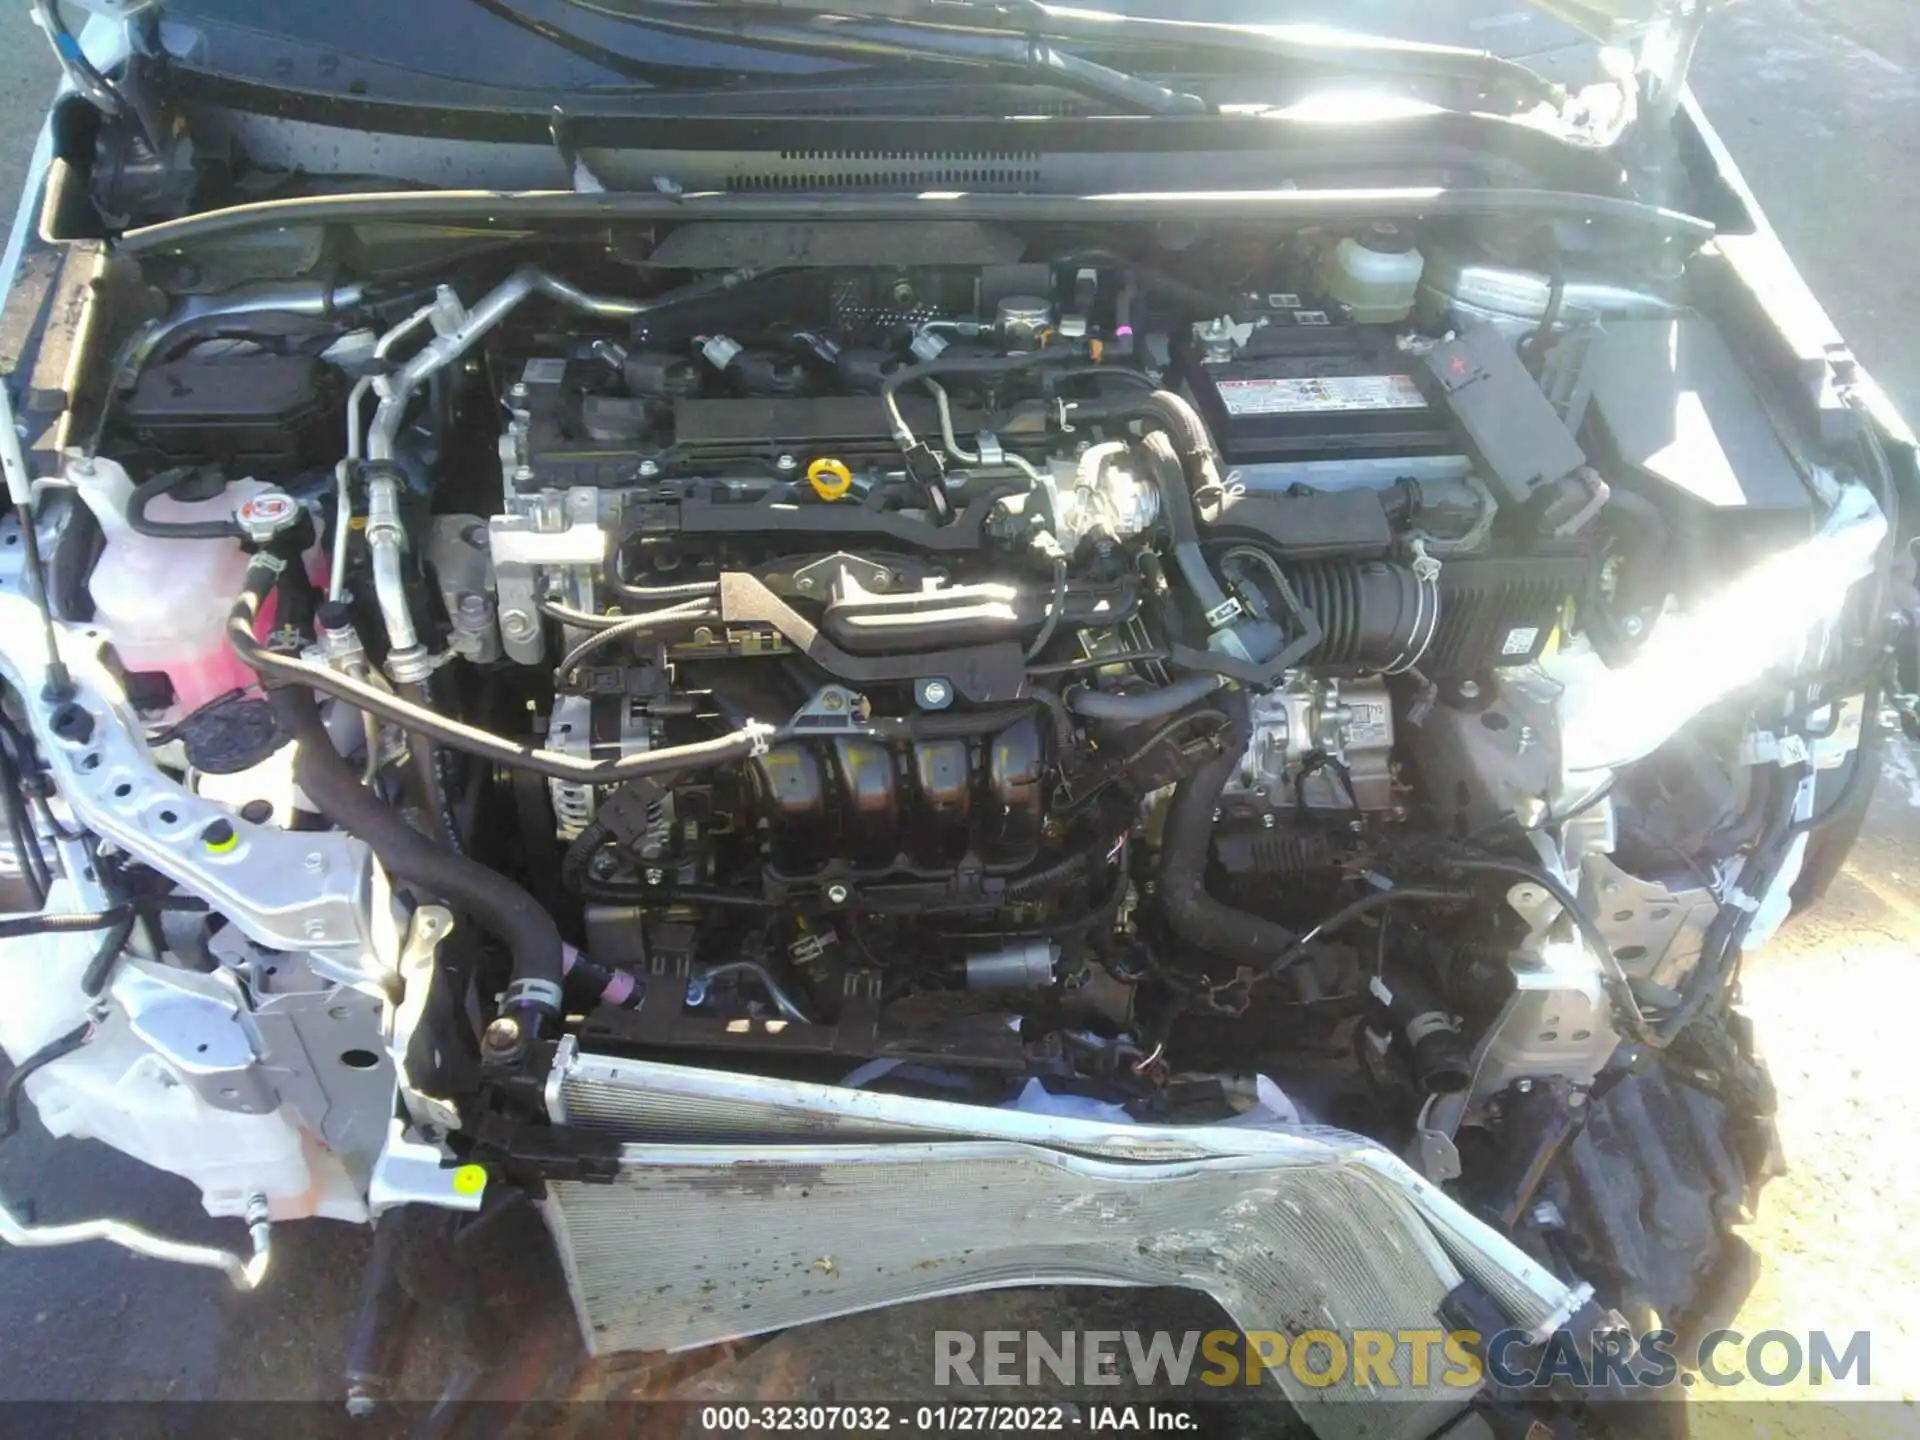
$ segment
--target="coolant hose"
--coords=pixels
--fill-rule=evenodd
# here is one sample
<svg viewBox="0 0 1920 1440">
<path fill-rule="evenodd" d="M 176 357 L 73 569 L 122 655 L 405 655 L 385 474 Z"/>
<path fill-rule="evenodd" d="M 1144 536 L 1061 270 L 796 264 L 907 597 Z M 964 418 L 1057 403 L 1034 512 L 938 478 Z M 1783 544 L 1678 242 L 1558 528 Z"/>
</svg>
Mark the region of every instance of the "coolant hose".
<svg viewBox="0 0 1920 1440">
<path fill-rule="evenodd" d="M 1228 597 L 1200 549 L 1194 505 L 1191 472 L 1175 437 L 1166 433 L 1149 434 L 1142 443 L 1172 536 L 1175 562 L 1199 606 L 1211 615 L 1225 606 Z"/>
<path fill-rule="evenodd" d="M 1219 676 L 1195 673 L 1159 689 L 1134 694 L 1118 695 L 1090 689 L 1078 689 L 1068 693 L 1067 704 L 1073 712 L 1089 720 L 1120 725 L 1144 724 L 1171 716 L 1214 693 L 1224 683 Z"/>
<path fill-rule="evenodd" d="M 1221 708 L 1230 718 L 1221 753 L 1177 787 L 1165 823 L 1160 861 L 1159 900 L 1168 924 L 1176 936 L 1198 948 L 1244 964 L 1264 966 L 1296 945 L 1298 937 L 1287 928 L 1220 902 L 1206 893 L 1204 884 L 1216 809 L 1223 791 L 1242 758 L 1250 730 L 1245 693 L 1234 688 L 1223 699 Z"/>
<path fill-rule="evenodd" d="M 563 950 L 563 966 L 568 980 L 574 984 L 575 991 L 593 1003 L 625 1008 L 633 1005 L 645 995 L 644 983 L 632 973 L 623 969 L 603 966 L 585 957 L 574 946 L 564 945 Z"/>
<path fill-rule="evenodd" d="M 503 942 L 511 955 L 512 974 L 502 1011 L 531 1011 L 536 1021 L 529 1027 L 537 1034 L 540 1020 L 561 1014 L 564 976 L 561 936 L 551 917 L 532 895 L 505 876 L 465 856 L 449 852 L 418 831 L 367 787 L 335 748 L 311 693 L 303 688 L 284 686 L 268 690 L 279 725 L 296 741 L 295 777 L 299 786 L 320 814 L 367 845 L 390 874 L 445 899 Z"/>
<path fill-rule="evenodd" d="M 148 504 L 198 475 L 193 469 L 173 469 L 162 472 L 134 488 L 126 502 L 125 513 L 128 526 L 139 534 L 150 537 L 193 540 L 220 539 L 245 540 L 246 533 L 235 519 L 191 521 L 160 521 L 149 518 L 146 513 Z"/>
</svg>

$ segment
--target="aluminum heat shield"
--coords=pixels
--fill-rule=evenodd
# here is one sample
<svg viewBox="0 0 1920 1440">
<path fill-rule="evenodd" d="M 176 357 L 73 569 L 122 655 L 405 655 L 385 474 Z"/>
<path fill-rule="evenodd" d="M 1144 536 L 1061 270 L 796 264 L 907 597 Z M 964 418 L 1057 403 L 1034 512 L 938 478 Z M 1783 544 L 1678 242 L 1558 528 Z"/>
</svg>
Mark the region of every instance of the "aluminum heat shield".
<svg viewBox="0 0 1920 1440">
<path fill-rule="evenodd" d="M 553 1182 L 547 1209 L 590 1346 L 597 1352 L 690 1347 L 941 1294 L 1048 1283 L 1183 1287 L 1211 1294 L 1245 1330 L 1435 1329 L 1437 1305 L 1465 1273 L 1521 1328 L 1543 1335 L 1565 1321 L 1591 1291 L 1568 1288 L 1388 1152 L 1355 1134 L 1320 1128 L 1125 1126 L 579 1053 L 569 1042 L 558 1055 L 547 1098 L 554 1120 L 622 1138 L 620 1177 L 611 1185 Z M 1347 1419 L 1315 1426 L 1344 1433 L 1395 1434 L 1425 1407 L 1396 1405 L 1385 1428 L 1353 1418 L 1374 1408 L 1332 1407 Z M 1355 1398 L 1339 1386 L 1296 1399 Z"/>
</svg>

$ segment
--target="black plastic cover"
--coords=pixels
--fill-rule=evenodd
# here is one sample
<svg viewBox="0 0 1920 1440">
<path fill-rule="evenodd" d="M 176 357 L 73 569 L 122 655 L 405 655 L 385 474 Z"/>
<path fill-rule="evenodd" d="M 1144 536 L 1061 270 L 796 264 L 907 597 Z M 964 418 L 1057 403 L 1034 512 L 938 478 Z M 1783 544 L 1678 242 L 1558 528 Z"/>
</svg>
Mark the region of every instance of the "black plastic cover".
<svg viewBox="0 0 1920 1440">
<path fill-rule="evenodd" d="M 1612 322 L 1596 340 L 1586 362 L 1593 389 L 1586 427 L 1595 447 L 1607 460 L 1609 477 L 1639 488 L 1683 527 L 1769 532 L 1787 540 L 1811 524 L 1813 499 L 1757 392 L 1719 331 L 1705 318 Z"/>
<path fill-rule="evenodd" d="M 1294 492 L 1274 493 L 1231 491 L 1217 502 L 1200 505 L 1199 514 L 1207 540 L 1248 542 L 1263 545 L 1286 559 L 1375 558 L 1384 555 L 1392 543 L 1392 531 L 1381 493 L 1368 487 L 1324 492 L 1302 488 Z"/>
<path fill-rule="evenodd" d="M 265 480 L 286 481 L 306 471 L 329 467 L 344 451 L 344 430 L 338 421 L 342 403 L 336 372 L 314 356 L 236 353 L 215 357 L 189 356 L 148 366 L 118 412 L 140 442 L 172 464 L 209 464 Z"/>
<path fill-rule="evenodd" d="M 1426 394 L 1451 415 L 1482 479 L 1488 482 L 1502 505 L 1524 505 L 1539 488 L 1566 478 L 1586 463 L 1586 456 L 1552 404 L 1520 360 L 1509 337 L 1493 326 L 1480 326 L 1438 346 L 1421 360 L 1415 375 Z"/>
</svg>

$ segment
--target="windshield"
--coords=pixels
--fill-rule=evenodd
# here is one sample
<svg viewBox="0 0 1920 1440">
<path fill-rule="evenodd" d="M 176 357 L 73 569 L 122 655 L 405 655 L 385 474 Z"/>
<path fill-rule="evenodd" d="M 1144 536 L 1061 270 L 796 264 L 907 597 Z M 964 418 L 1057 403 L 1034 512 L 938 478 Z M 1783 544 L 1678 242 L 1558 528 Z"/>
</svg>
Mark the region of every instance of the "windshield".
<svg viewBox="0 0 1920 1440">
<path fill-rule="evenodd" d="M 618 8 L 573 0 L 413 0 L 399 8 L 384 0 L 335 0 L 323 6 L 292 0 L 175 0 L 167 6 L 166 48 L 189 63 L 223 71 L 270 74 L 319 89 L 354 88 L 356 93 L 386 93 L 396 71 L 517 90 L 578 92 L 736 75 L 801 76 L 859 67 L 858 61 L 729 45 L 711 36 L 668 33 L 619 19 Z M 1516 6 L 1511 0 L 1467 0 L 1438 7 L 1422 0 L 1104 0 L 1083 8 L 1138 18 L 1243 25 L 1324 26 L 1399 40 L 1459 47 L 1524 61 L 1556 80 L 1584 79 L 1590 47 L 1576 31 L 1548 15 Z M 721 17 L 691 6 L 685 12 L 694 23 L 725 24 Z M 343 69 L 356 59 L 373 63 L 364 76 Z M 316 49 L 325 53 L 320 60 L 295 58 Z"/>
</svg>

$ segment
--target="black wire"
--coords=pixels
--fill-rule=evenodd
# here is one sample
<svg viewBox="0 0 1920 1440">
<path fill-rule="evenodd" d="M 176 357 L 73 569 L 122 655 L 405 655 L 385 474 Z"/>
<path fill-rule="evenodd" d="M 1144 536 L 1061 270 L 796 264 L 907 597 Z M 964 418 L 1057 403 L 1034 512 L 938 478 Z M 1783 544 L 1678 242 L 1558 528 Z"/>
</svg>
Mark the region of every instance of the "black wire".
<svg viewBox="0 0 1920 1440">
<path fill-rule="evenodd" d="M 1470 873 L 1504 874 L 1540 887 L 1562 906 L 1586 944 L 1601 963 L 1603 984 L 1608 994 L 1616 1022 L 1627 1038 L 1644 1043 L 1659 1045 L 1666 1044 L 1648 1024 L 1632 992 L 1630 982 L 1602 931 L 1574 894 L 1565 884 L 1543 869 L 1525 863 L 1492 856 L 1461 856 L 1450 856 L 1445 863 L 1450 867 Z"/>
<path fill-rule="evenodd" d="M 1026 659 L 1030 664 L 1042 654 L 1057 632 L 1067 597 L 1069 568 L 1065 556 L 1057 556 L 1053 563 L 1054 574 L 1051 600 L 1045 621 L 1040 632 L 1026 653 Z"/>
<path fill-rule="evenodd" d="M 0 1141 L 10 1137 L 19 1130 L 19 1104 L 26 1080 L 37 1071 L 80 1048 L 90 1040 L 95 1029 L 90 1021 L 50 1042 L 18 1064 L 0 1087 Z"/>
<path fill-rule="evenodd" d="M 470 0 L 475 5 L 502 20 L 586 60 L 611 73 L 659 87 L 669 85 L 682 90 L 720 89 L 735 82 L 740 72 L 736 69 L 682 66 L 650 62 L 600 44 L 576 33 L 528 14 L 499 0 Z"/>
<path fill-rule="evenodd" d="M 570 675 L 592 655 L 628 640 L 645 637 L 659 629 L 690 628 L 720 620 L 719 611 L 709 608 L 677 614 L 669 613 L 655 613 L 621 618 L 613 625 L 597 631 L 574 647 L 563 659 L 556 672 L 561 678 Z"/>
<path fill-rule="evenodd" d="M 1167 661 L 1171 653 L 1163 648 L 1150 647 L 1119 653 L 1106 657 L 1093 657 L 1077 660 L 1028 665 L 1027 669 L 1029 676 L 1048 677 L 1118 665 Z"/>
</svg>

